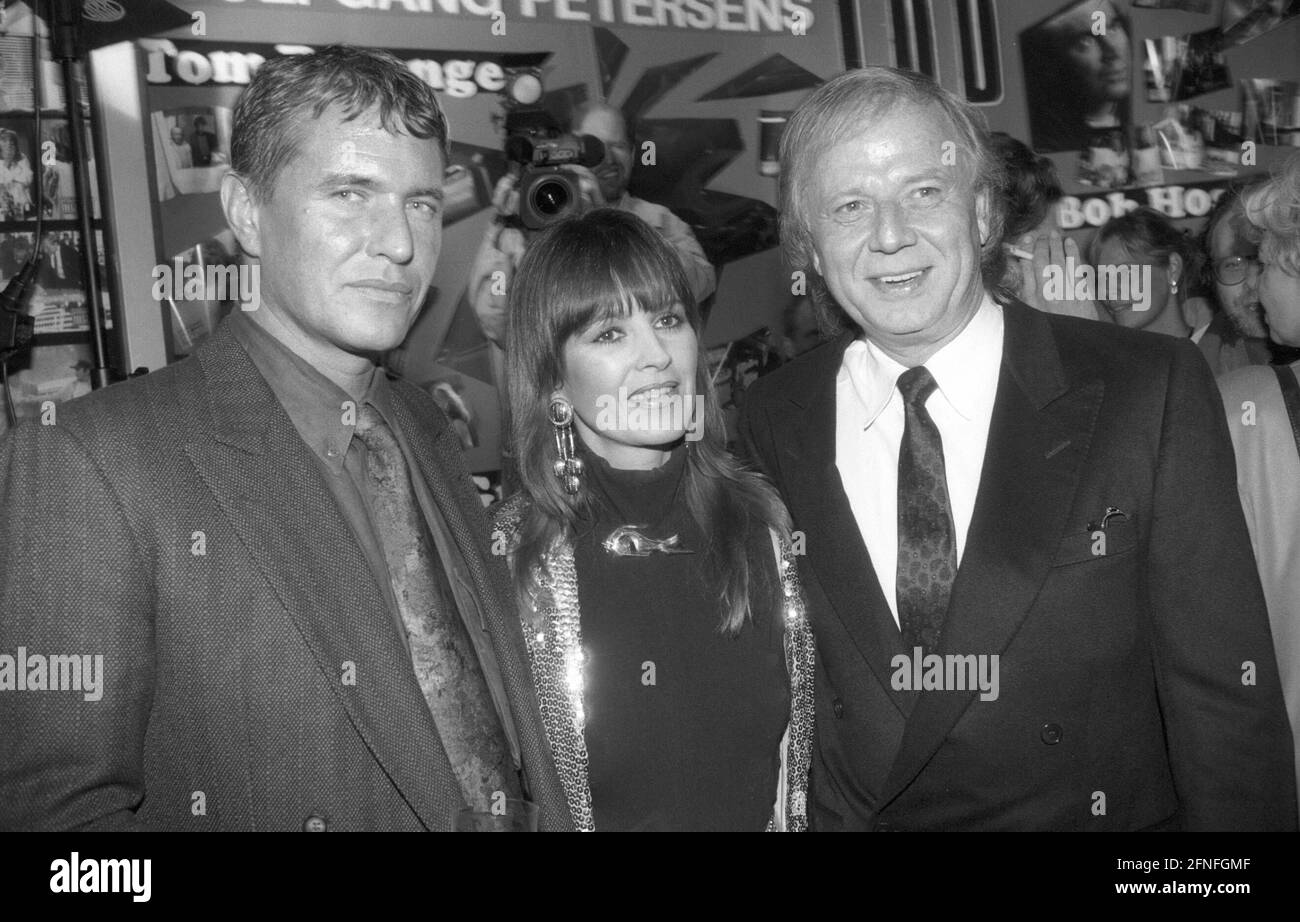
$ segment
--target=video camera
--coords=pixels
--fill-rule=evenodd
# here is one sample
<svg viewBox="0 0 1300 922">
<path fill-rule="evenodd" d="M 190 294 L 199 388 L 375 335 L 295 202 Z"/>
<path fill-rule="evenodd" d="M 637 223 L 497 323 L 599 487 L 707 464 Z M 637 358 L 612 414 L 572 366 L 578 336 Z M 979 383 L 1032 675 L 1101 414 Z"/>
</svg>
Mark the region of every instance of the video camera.
<svg viewBox="0 0 1300 922">
<path fill-rule="evenodd" d="M 605 159 L 605 146 L 600 140 L 588 135 L 575 135 L 564 132 L 549 113 L 539 108 L 517 108 L 508 112 L 505 121 L 506 140 L 505 153 L 507 159 L 522 166 L 518 184 L 519 202 L 518 220 L 526 230 L 539 230 L 578 212 L 581 206 L 581 196 L 578 178 L 564 168 L 571 164 L 594 169 Z"/>
</svg>

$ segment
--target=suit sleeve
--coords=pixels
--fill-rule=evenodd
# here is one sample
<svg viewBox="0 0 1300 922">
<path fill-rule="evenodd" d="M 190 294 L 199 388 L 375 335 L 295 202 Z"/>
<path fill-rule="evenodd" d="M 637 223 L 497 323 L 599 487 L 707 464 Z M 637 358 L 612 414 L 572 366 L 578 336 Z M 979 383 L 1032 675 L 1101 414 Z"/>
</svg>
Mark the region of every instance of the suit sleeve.
<svg viewBox="0 0 1300 922">
<path fill-rule="evenodd" d="M 767 476 L 780 490 L 781 486 L 777 480 L 774 459 L 765 453 L 771 449 L 769 433 L 762 417 L 760 392 L 763 390 L 757 385 L 747 392 L 737 423 L 739 444 L 737 448 L 738 456 L 743 460 Z"/>
<path fill-rule="evenodd" d="M 0 655 L 81 658 L 82 690 L 0 690 L 0 829 L 132 828 L 135 809 L 143 798 L 142 755 L 154 683 L 153 585 L 121 504 L 103 472 L 65 426 L 25 424 L 0 442 Z M 88 688 L 98 671 L 98 689 Z"/>
<path fill-rule="evenodd" d="M 1194 346 L 1176 343 L 1166 393 L 1153 503 L 1148 579 L 1158 693 L 1166 724 L 1167 744 L 1185 830 L 1259 830 L 1295 828 L 1296 800 L 1292 746 L 1263 595 L 1238 495 L 1233 452 L 1220 398 L 1209 369 Z"/>
</svg>

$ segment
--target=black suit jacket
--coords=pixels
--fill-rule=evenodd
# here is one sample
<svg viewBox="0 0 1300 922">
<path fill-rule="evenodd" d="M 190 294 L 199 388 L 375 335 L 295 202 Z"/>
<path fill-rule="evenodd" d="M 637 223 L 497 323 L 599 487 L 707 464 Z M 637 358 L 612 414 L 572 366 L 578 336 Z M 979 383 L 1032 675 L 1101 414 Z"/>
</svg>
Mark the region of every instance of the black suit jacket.
<svg viewBox="0 0 1300 922">
<path fill-rule="evenodd" d="M 59 407 L 54 425 L 23 424 L 0 443 L 0 653 L 102 654 L 106 679 L 101 701 L 87 701 L 78 692 L 0 692 L 0 828 L 335 829 L 448 829 L 463 800 L 403 645 L 370 568 L 307 446 L 225 323 L 186 361 Z M 496 660 L 483 665 L 504 684 L 513 718 L 510 733 L 545 828 L 570 829 L 568 810 L 543 733 L 504 563 L 489 552 L 486 516 L 464 467 L 456 435 L 428 394 L 398 380 L 392 390 L 398 424 L 466 562 L 482 619 L 468 628 L 487 632 Z"/>
<path fill-rule="evenodd" d="M 823 346 L 756 383 L 745 407 L 741 428 L 750 451 L 778 485 L 807 544 L 801 563 L 817 645 L 817 744 L 812 770 L 810 818 L 818 829 L 1038 829 L 1127 830 L 1161 825 L 1194 829 L 1294 828 L 1293 756 L 1261 589 L 1236 491 L 1233 453 L 1213 380 L 1195 345 L 1096 322 L 1039 313 L 1017 302 L 1006 306 L 1003 360 L 975 509 L 938 653 L 999 655 L 1000 697 L 983 702 L 977 692 L 894 690 L 894 655 L 906 653 L 848 503 L 835 463 L 836 377 L 850 335 Z M 1105 555 L 1094 554 L 1093 528 L 1111 505 L 1127 513 L 1108 522 Z"/>
</svg>

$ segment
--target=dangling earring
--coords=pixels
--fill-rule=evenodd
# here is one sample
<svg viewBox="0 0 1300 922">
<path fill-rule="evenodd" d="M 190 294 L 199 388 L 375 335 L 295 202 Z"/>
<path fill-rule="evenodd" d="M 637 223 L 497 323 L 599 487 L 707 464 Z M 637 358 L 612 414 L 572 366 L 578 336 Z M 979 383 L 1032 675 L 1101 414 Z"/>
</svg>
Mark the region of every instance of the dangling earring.
<svg viewBox="0 0 1300 922">
<path fill-rule="evenodd" d="M 1178 291 L 1178 279 L 1175 277 L 1170 279 L 1169 284 L 1169 288 L 1171 295 L 1177 295 Z"/>
<path fill-rule="evenodd" d="M 578 494 L 580 487 L 580 479 L 584 471 L 583 461 L 576 456 L 572 422 L 573 418 L 573 407 L 568 401 L 560 397 L 554 397 L 549 405 L 548 417 L 553 427 L 558 459 L 554 462 L 554 472 L 568 494 Z"/>
</svg>

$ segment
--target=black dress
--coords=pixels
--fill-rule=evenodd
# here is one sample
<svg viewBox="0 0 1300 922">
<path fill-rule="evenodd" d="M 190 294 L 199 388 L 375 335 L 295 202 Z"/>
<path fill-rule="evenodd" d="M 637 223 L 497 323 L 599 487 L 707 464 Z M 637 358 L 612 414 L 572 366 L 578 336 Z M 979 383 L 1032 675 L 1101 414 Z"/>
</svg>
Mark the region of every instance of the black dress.
<svg viewBox="0 0 1300 922">
<path fill-rule="evenodd" d="M 703 536 L 687 510 L 682 489 L 687 449 L 683 444 L 663 467 L 652 471 L 616 470 L 586 450 L 587 483 L 604 501 L 604 511 L 577 534 L 575 554 L 584 649 L 586 732 L 594 822 L 596 830 L 762 830 L 773 809 L 779 768 L 779 743 L 789 718 L 789 682 L 784 660 L 782 626 L 773 593 L 756 597 L 753 618 L 735 638 L 720 632 L 720 587 L 707 585 L 702 566 Z M 676 534 L 692 554 L 617 557 L 601 546 L 614 527 L 630 524 L 657 540 Z M 750 566 L 773 572 L 773 549 L 765 529 L 748 539 Z"/>
</svg>

